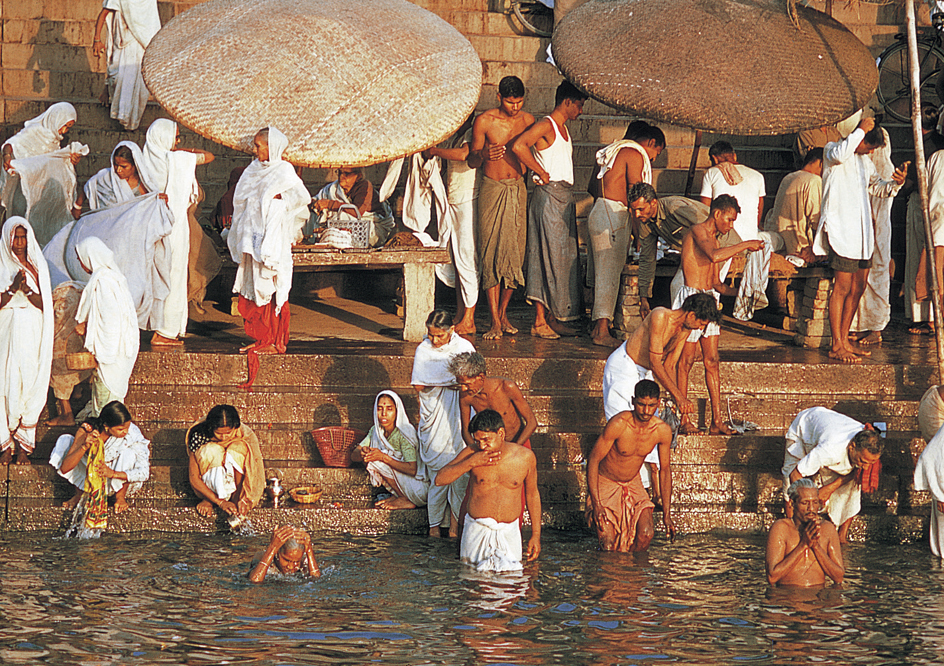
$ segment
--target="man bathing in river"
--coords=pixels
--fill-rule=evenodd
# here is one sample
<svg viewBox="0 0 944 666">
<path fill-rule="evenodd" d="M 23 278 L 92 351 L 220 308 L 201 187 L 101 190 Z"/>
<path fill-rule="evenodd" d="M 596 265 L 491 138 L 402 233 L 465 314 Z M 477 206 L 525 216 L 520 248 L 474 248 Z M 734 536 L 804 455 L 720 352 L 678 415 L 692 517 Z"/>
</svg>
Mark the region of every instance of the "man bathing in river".
<svg viewBox="0 0 944 666">
<path fill-rule="evenodd" d="M 273 564 L 280 574 L 293 574 L 305 567 L 312 578 L 320 577 L 321 573 L 314 555 L 309 534 L 303 530 L 286 525 L 275 530 L 268 546 L 264 551 L 257 552 L 253 559 L 249 576 L 249 580 L 254 583 L 262 582 Z"/>
<path fill-rule="evenodd" d="M 481 571 L 513 571 L 522 569 L 523 556 L 519 521 L 523 487 L 527 507 L 532 523 L 532 533 L 525 556 L 527 561 L 537 560 L 541 549 L 540 541 L 542 508 L 537 483 L 536 459 L 532 452 L 506 439 L 506 432 L 499 412 L 487 409 L 476 415 L 469 425 L 474 445 L 463 449 L 454 460 L 440 471 L 435 478 L 436 485 L 442 486 L 453 482 L 468 472 L 470 476 L 467 499 L 467 513 L 463 526 L 460 553 L 461 560 Z"/>
<path fill-rule="evenodd" d="M 838 585 L 843 582 L 844 566 L 837 530 L 831 522 L 823 520 L 819 515 L 821 505 L 820 490 L 811 479 L 801 478 L 791 484 L 787 492 L 792 510 L 792 518 L 784 518 L 775 522 L 769 534 L 766 550 L 766 569 L 768 582 L 773 585 L 808 587 L 825 585 L 827 575 Z"/>
<path fill-rule="evenodd" d="M 602 550 L 625 552 L 639 552 L 648 549 L 654 533 L 652 512 L 654 507 L 643 486 L 640 473 L 647 455 L 657 449 L 660 463 L 660 483 L 663 505 L 663 520 L 667 535 L 674 540 L 675 530 L 671 515 L 671 495 L 672 491 L 670 457 L 672 437 L 671 427 L 654 415 L 659 407 L 659 386 L 651 380 L 643 379 L 636 384 L 632 411 L 623 411 L 611 418 L 595 444 L 588 460 L 587 473 L 589 494 L 587 504 L 587 524 L 596 531 Z"/>
</svg>

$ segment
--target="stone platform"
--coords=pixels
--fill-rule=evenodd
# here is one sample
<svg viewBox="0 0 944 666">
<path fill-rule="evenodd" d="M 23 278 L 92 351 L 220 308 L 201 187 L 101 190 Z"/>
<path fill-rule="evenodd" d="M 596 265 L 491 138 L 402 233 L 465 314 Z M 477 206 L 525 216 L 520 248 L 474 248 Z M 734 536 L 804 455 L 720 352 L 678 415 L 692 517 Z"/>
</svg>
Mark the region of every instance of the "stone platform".
<svg viewBox="0 0 944 666">
<path fill-rule="evenodd" d="M 292 340 L 286 355 L 265 357 L 252 392 L 237 388 L 246 378 L 246 359 L 236 351 L 247 339 L 225 301 L 199 316 L 193 312 L 189 336 L 182 350 L 152 351 L 145 335 L 126 402 L 136 422 L 152 441 L 152 476 L 125 514 L 112 518 L 109 530 L 217 531 L 226 528 L 222 521 L 198 517 L 187 479 L 184 431 L 217 403 L 233 404 L 260 438 L 267 468 L 282 469 L 286 487 L 317 484 L 326 491 L 318 504 L 255 508 L 251 518 L 256 529 L 268 529 L 285 520 L 310 528 L 362 532 L 425 533 L 425 509 L 390 512 L 370 508 L 372 492 L 364 469 L 326 469 L 309 432 L 324 425 L 347 425 L 367 431 L 374 397 L 379 390 L 391 387 L 401 395 L 414 423 L 418 404 L 409 383 L 415 344 L 401 341 L 400 320 L 392 303 L 372 304 L 292 292 Z M 935 378 L 931 339 L 907 335 L 903 327 L 886 331 L 886 343 L 859 367 L 831 362 L 823 351 L 793 347 L 788 331 L 727 325 L 721 339 L 723 400 L 734 419 L 754 422 L 760 429 L 745 435 L 680 437 L 673 461 L 675 521 L 680 532 L 762 531 L 782 513 L 779 470 L 783 455 L 783 433 L 798 411 L 821 404 L 862 420 L 887 422 L 889 431 L 880 490 L 864 499 L 863 515 L 852 532 L 852 538 L 919 539 L 926 521 L 929 498 L 912 490 L 914 460 L 923 446 L 916 420 L 918 400 Z M 531 442 L 538 460 L 545 526 L 572 529 L 580 525 L 586 495 L 585 460 L 603 424 L 600 384 L 608 349 L 593 346 L 587 337 L 547 341 L 520 334 L 497 341 L 473 340 L 488 361 L 490 374 L 514 378 L 532 405 L 540 425 Z M 57 436 L 72 429 L 41 426 L 32 465 L 0 468 L 3 496 L 0 529 L 20 531 L 65 528 L 72 516 L 59 505 L 72 494 L 71 487 L 45 464 Z M 692 391 L 704 426 L 707 394 L 700 364 L 692 372 Z M 533 312 L 520 306 L 512 311 L 513 322 L 527 332 Z"/>
</svg>

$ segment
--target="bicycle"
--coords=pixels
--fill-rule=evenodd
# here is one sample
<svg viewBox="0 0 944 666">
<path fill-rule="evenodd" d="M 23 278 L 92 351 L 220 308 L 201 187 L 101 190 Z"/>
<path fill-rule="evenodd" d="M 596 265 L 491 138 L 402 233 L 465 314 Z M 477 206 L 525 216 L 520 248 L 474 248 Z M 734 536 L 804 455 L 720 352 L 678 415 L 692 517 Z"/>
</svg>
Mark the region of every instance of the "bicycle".
<svg viewBox="0 0 944 666">
<path fill-rule="evenodd" d="M 511 7 L 515 15 L 525 29 L 539 37 L 549 37 L 553 34 L 554 20 L 553 10 L 538 0 L 512 0 Z"/>
<path fill-rule="evenodd" d="M 879 101 L 890 116 L 901 122 L 911 122 L 911 93 L 907 42 L 905 34 L 901 33 L 895 36 L 896 41 L 884 50 L 879 56 L 876 63 L 879 71 L 879 81 L 876 93 Z M 918 36 L 918 58 L 920 66 L 920 90 L 922 103 L 930 103 L 937 107 L 944 103 L 944 48 L 942 48 L 942 29 L 944 29 L 944 15 L 936 14 L 934 18 L 934 28 Z"/>
</svg>

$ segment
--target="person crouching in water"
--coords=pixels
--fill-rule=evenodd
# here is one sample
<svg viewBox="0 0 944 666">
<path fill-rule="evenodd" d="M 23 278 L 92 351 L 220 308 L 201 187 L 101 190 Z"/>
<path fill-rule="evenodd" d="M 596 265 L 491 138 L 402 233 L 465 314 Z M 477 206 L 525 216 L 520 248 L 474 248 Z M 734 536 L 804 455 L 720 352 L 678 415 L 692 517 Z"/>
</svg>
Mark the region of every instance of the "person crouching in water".
<svg viewBox="0 0 944 666">
<path fill-rule="evenodd" d="M 426 505 L 429 483 L 425 478 L 417 478 L 417 458 L 418 438 L 415 429 L 410 422 L 400 397 L 394 391 L 383 391 L 376 396 L 374 407 L 374 425 L 360 444 L 352 450 L 352 461 L 365 463 L 373 487 L 383 486 L 396 496 L 377 501 L 375 507 L 389 510 L 414 508 Z"/>
<path fill-rule="evenodd" d="M 464 448 L 455 459 L 438 473 L 434 482 L 439 486 L 447 485 L 468 472 L 470 476 L 467 499 L 467 512 L 463 527 L 460 551 L 460 561 L 475 567 L 479 571 L 514 571 L 522 569 L 523 557 L 519 522 L 521 511 L 521 488 L 524 488 L 526 505 L 532 521 L 532 533 L 526 553 L 526 561 L 537 560 L 541 550 L 540 541 L 542 508 L 537 483 L 536 458 L 530 450 L 507 440 L 503 421 L 499 413 L 493 410 L 484 410 L 476 415 L 468 426 L 475 446 Z"/>
<path fill-rule="evenodd" d="M 254 583 L 260 583 L 265 579 L 270 567 L 274 566 L 281 575 L 293 574 L 305 567 L 312 578 L 320 577 L 321 573 L 314 555 L 309 534 L 303 530 L 289 525 L 284 525 L 273 532 L 269 545 L 264 551 L 257 552 L 253 559 L 249 576 L 249 580 Z"/>
<path fill-rule="evenodd" d="M 111 401 L 103 407 L 98 418 L 83 422 L 76 432 L 75 436 L 66 434 L 59 437 L 50 458 L 50 463 L 60 475 L 76 486 L 77 490 L 73 498 L 62 506 L 73 509 L 80 501 L 85 491 L 92 432 L 97 432 L 107 439 L 104 443 L 104 468 L 100 474 L 107 480 L 107 494 L 115 496 L 115 513 L 120 514 L 129 508 L 127 497 L 137 492 L 149 477 L 149 441 L 132 421 L 131 416 L 125 405 L 117 401 Z"/>
<path fill-rule="evenodd" d="M 237 410 L 229 405 L 217 405 L 210 410 L 205 420 L 191 427 L 186 436 L 189 464 L 189 480 L 192 488 L 200 500 L 195 510 L 202 516 L 211 517 L 215 505 L 232 519 L 239 517 L 245 517 L 261 498 L 265 485 L 264 463 L 257 437 L 249 427 L 241 423 Z"/>
</svg>

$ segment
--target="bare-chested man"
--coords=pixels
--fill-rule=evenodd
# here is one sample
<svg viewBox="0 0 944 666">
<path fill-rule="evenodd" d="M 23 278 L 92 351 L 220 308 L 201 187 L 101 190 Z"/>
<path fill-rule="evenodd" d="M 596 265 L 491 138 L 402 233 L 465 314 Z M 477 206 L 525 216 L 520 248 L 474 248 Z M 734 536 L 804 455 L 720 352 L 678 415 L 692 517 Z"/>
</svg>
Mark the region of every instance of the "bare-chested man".
<svg viewBox="0 0 944 666">
<path fill-rule="evenodd" d="M 468 166 L 473 169 L 482 168 L 483 176 L 479 193 L 476 226 L 480 286 L 485 291 L 491 316 L 491 324 L 484 339 L 498 339 L 505 333 L 514 334 L 518 331 L 507 318 L 507 308 L 514 289 L 524 283 L 523 267 L 526 244 L 527 193 L 523 178 L 525 168 L 511 149 L 514 140 L 535 122 L 532 115 L 522 111 L 525 92 L 524 85 L 518 77 L 510 76 L 501 79 L 498 90 L 499 108 L 487 110 L 477 117 L 473 125 L 472 143 L 467 160 Z"/>
<path fill-rule="evenodd" d="M 767 579 L 771 585 L 809 587 L 825 585 L 827 575 L 837 584 L 841 584 L 844 576 L 844 567 L 838 534 L 835 526 L 819 516 L 821 505 L 819 489 L 811 479 L 803 478 L 792 483 L 788 490 L 789 499 L 793 509 L 792 518 L 780 519 L 774 523 L 769 534 L 766 550 L 766 565 Z"/>
<path fill-rule="evenodd" d="M 631 186 L 637 183 L 652 183 L 651 163 L 665 148 L 665 134 L 657 127 L 646 124 L 633 135 L 635 139 L 622 138 L 597 152 L 596 159 L 599 167 L 598 178 L 600 196 L 595 202 L 587 221 L 594 268 L 594 302 L 592 314 L 593 326 L 590 339 L 597 345 L 614 347 L 619 343 L 611 336 L 609 328 L 616 304 L 620 273 L 625 265 L 628 248 L 633 235 L 627 195 Z"/>
<path fill-rule="evenodd" d="M 538 558 L 541 548 L 540 542 L 542 509 L 537 483 L 536 459 L 532 452 L 506 439 L 506 432 L 500 415 L 495 410 L 485 410 L 476 415 L 469 425 L 474 445 L 463 449 L 454 460 L 436 475 L 435 485 L 448 485 L 466 473 L 470 474 L 467 499 L 467 513 L 462 532 L 460 554 L 461 560 L 481 571 L 512 571 L 521 569 L 523 557 L 519 522 L 523 487 L 526 505 L 532 522 L 532 533 L 526 553 L 526 561 L 532 561 Z"/>
<path fill-rule="evenodd" d="M 679 288 L 673 295 L 673 304 L 677 307 L 689 296 L 696 293 L 709 294 L 717 301 L 721 294 L 736 295 L 737 291 L 720 280 L 720 267 L 727 260 L 744 251 L 754 251 L 764 249 L 764 240 L 749 240 L 723 248 L 719 246 L 718 237 L 731 231 L 740 211 L 737 201 L 731 195 L 720 195 L 712 201 L 707 221 L 693 226 L 682 242 L 682 259 L 681 272 L 685 282 L 679 286 L 677 277 L 672 289 Z M 706 382 L 711 403 L 712 417 L 709 434 L 731 434 L 735 431 L 725 424 L 720 409 L 720 363 L 718 353 L 720 326 L 716 323 L 690 335 L 684 347 L 678 367 L 677 383 L 682 394 L 687 396 L 689 372 L 696 359 L 699 345 L 704 362 Z M 688 416 L 683 416 L 679 431 L 683 434 L 691 434 L 699 430 Z"/>
<path fill-rule="evenodd" d="M 642 380 L 636 384 L 632 411 L 624 411 L 611 418 L 594 446 L 588 461 L 587 474 L 589 495 L 587 503 L 587 524 L 597 532 L 601 549 L 622 552 L 639 552 L 648 549 L 654 533 L 652 513 L 654 506 L 644 488 L 639 474 L 646 458 L 653 450 L 658 450 L 664 526 L 669 537 L 674 540 L 675 530 L 671 515 L 671 495 L 672 491 L 670 458 L 672 437 L 672 429 L 655 415 L 659 407 L 659 386 L 651 380 Z"/>
</svg>

